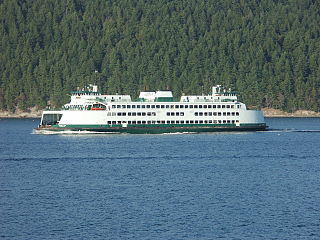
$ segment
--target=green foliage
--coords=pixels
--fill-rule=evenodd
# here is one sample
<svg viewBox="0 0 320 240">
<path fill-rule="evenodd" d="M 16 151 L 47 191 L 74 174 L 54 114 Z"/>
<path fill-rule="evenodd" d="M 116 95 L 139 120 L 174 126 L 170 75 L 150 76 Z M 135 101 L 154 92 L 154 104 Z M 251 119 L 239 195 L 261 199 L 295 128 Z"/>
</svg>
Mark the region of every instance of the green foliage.
<svg viewBox="0 0 320 240">
<path fill-rule="evenodd" d="M 220 0 L 215 1 L 197 0 L 170 1 L 166 0 L 96 0 L 92 1 L 80 0 L 67 0 L 63 1 L 51 0 L 1 0 L 0 8 L 0 109 L 14 111 L 16 107 L 23 109 L 37 105 L 43 107 L 49 104 L 57 107 L 67 101 L 69 91 L 90 83 L 97 83 L 104 92 L 111 94 L 117 93 L 137 95 L 140 90 L 172 89 L 175 95 L 209 93 L 213 84 L 221 84 L 241 92 L 242 100 L 250 105 L 279 108 L 289 111 L 304 109 L 319 111 L 320 59 L 319 1 L 309 0 L 264 1 Z"/>
</svg>

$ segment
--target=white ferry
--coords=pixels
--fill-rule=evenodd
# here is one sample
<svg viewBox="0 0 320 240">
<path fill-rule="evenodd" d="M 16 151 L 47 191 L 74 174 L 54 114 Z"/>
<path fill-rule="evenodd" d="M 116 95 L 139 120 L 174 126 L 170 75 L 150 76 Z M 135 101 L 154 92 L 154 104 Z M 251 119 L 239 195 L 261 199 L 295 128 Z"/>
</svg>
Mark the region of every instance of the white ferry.
<svg viewBox="0 0 320 240">
<path fill-rule="evenodd" d="M 182 96 L 179 101 L 175 101 L 171 91 L 141 92 L 138 100 L 133 101 L 129 95 L 102 95 L 98 90 L 98 86 L 91 85 L 84 89 L 71 92 L 71 99 L 70 103 L 64 105 L 61 110 L 45 110 L 42 115 L 40 124 L 35 131 L 82 131 L 99 132 L 122 133 L 162 133 L 185 132 L 204 132 L 227 131 L 253 131 L 266 130 L 267 128 L 262 111 L 258 110 L 248 110 L 245 104 L 238 101 L 237 94 L 218 85 L 213 87 L 211 95 L 186 96 Z"/>
</svg>

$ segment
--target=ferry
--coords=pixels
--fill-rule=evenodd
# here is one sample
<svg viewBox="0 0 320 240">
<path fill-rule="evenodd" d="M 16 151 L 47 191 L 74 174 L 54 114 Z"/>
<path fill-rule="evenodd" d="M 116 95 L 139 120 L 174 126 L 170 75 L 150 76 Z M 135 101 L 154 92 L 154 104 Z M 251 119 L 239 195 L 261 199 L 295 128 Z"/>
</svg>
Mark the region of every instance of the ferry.
<svg viewBox="0 0 320 240">
<path fill-rule="evenodd" d="M 261 110 L 249 110 L 244 103 L 239 101 L 236 93 L 219 85 L 212 87 L 212 94 L 206 95 L 199 95 L 181 96 L 180 101 L 175 101 L 172 92 L 167 90 L 163 91 L 145 91 L 141 92 L 138 99 L 133 101 L 129 95 L 102 95 L 98 90 L 97 85 L 89 85 L 88 87 L 71 92 L 71 101 L 58 110 L 52 110 L 48 109 L 43 111 L 40 124 L 35 130 L 39 132 L 80 132 L 84 131 L 93 132 L 118 133 L 133 133 L 137 134 L 142 133 L 146 134 L 173 133 L 191 133 L 206 132 L 229 131 L 263 131 L 267 129 L 263 114 Z"/>
</svg>

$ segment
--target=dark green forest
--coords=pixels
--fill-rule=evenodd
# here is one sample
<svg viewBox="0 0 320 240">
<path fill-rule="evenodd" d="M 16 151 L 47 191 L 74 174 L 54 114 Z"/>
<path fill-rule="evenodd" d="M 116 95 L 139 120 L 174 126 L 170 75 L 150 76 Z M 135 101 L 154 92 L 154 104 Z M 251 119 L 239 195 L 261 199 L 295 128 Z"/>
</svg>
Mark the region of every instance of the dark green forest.
<svg viewBox="0 0 320 240">
<path fill-rule="evenodd" d="M 96 83 L 104 94 L 130 94 L 136 97 L 140 90 L 171 89 L 176 97 L 185 94 L 209 94 L 212 85 L 221 84 L 239 92 L 242 100 L 250 106 L 269 107 L 291 111 L 302 109 L 319 111 L 320 105 L 320 0 L 314 0 L 111 0 L 0 0 L 0 109 L 13 111 L 17 108 L 24 110 L 34 106 L 42 108 L 47 105 L 58 106 L 70 100 L 67 92 L 90 83 Z"/>
</svg>

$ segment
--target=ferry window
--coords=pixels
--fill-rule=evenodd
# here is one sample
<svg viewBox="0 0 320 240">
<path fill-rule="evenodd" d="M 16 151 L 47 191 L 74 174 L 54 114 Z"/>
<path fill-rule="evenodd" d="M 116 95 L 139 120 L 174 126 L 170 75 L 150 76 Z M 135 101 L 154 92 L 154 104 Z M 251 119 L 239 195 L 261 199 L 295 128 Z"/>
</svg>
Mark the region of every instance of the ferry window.
<svg viewBox="0 0 320 240">
<path fill-rule="evenodd" d="M 226 123 L 226 120 L 223 120 L 223 123 Z"/>
<path fill-rule="evenodd" d="M 163 124 L 165 124 L 165 121 L 163 120 L 160 122 Z"/>
<path fill-rule="evenodd" d="M 140 107 L 144 108 L 147 106 L 143 105 Z"/>
<path fill-rule="evenodd" d="M 186 108 L 188 108 L 188 105 L 183 106 Z"/>
<path fill-rule="evenodd" d="M 178 116 L 180 115 L 179 112 L 176 112 L 175 115 Z"/>
<path fill-rule="evenodd" d="M 209 122 L 206 120 L 203 122 L 206 124 Z"/>
<path fill-rule="evenodd" d="M 122 116 L 126 116 L 126 112 L 124 112 L 123 111 Z"/>
<path fill-rule="evenodd" d="M 176 121 L 171 121 L 171 124 L 174 124 L 175 122 Z"/>
<path fill-rule="evenodd" d="M 240 108 L 242 106 L 238 105 L 237 104 L 237 108 Z"/>
<path fill-rule="evenodd" d="M 239 120 L 236 120 L 236 123 L 239 123 Z"/>
<path fill-rule="evenodd" d="M 193 105 L 191 105 L 188 107 L 192 109 L 193 107 Z"/>
<path fill-rule="evenodd" d="M 213 112 L 213 116 L 217 116 L 217 113 L 215 112 Z"/>
<path fill-rule="evenodd" d="M 152 121 L 152 124 L 155 124 L 156 122 L 157 121 Z"/>
<path fill-rule="evenodd" d="M 141 112 L 137 112 L 137 116 L 141 116 Z"/>
<path fill-rule="evenodd" d="M 184 121 L 182 119 L 181 124 L 184 124 Z"/>
<path fill-rule="evenodd" d="M 121 108 L 121 105 L 117 105 L 117 108 Z"/>
<path fill-rule="evenodd" d="M 203 108 L 207 108 L 207 105 L 204 105 Z"/>
<path fill-rule="evenodd" d="M 184 116 L 184 112 L 180 112 L 180 116 Z"/>
<path fill-rule="evenodd" d="M 212 124 L 212 120 L 209 120 L 209 123 Z"/>
<path fill-rule="evenodd" d="M 128 116 L 131 116 L 131 112 L 128 112 Z"/>
<path fill-rule="evenodd" d="M 151 121 L 147 121 L 147 124 L 151 124 Z"/>
<path fill-rule="evenodd" d="M 176 124 L 179 124 L 181 122 L 178 120 L 177 119 Z"/>
<path fill-rule="evenodd" d="M 208 115 L 211 116 L 212 116 L 212 112 L 209 112 Z"/>
<path fill-rule="evenodd" d="M 199 112 L 199 116 L 203 116 L 203 113 L 201 112 Z"/>
<path fill-rule="evenodd" d="M 231 105 L 231 108 L 234 108 L 234 105 Z"/>
<path fill-rule="evenodd" d="M 174 116 L 176 114 L 173 112 L 171 112 L 171 116 Z"/>
<path fill-rule="evenodd" d="M 235 116 L 235 112 L 232 112 L 232 116 Z"/>
<path fill-rule="evenodd" d="M 130 121 L 128 121 L 128 124 L 132 124 L 132 122 Z"/>
<path fill-rule="evenodd" d="M 161 105 L 161 108 L 165 108 L 165 105 Z"/>
<path fill-rule="evenodd" d="M 158 119 L 157 124 L 160 124 L 162 122 L 159 120 Z"/>
<path fill-rule="evenodd" d="M 170 124 L 170 121 L 168 120 L 165 122 L 168 124 Z"/>
<path fill-rule="evenodd" d="M 170 116 L 170 112 L 167 112 L 167 116 Z"/>
<path fill-rule="evenodd" d="M 226 112 L 223 112 L 223 116 L 226 116 Z"/>
<path fill-rule="evenodd" d="M 189 120 L 186 120 L 186 124 L 189 124 Z"/>
<path fill-rule="evenodd" d="M 128 106 L 126 107 L 130 109 L 131 107 L 131 105 L 126 105 Z"/>
<path fill-rule="evenodd" d="M 150 105 L 146 105 L 146 108 L 150 108 Z"/>
<path fill-rule="evenodd" d="M 172 108 L 174 108 L 174 105 L 169 106 Z"/>
<path fill-rule="evenodd" d="M 230 112 L 227 112 L 227 116 L 230 116 Z"/>
<path fill-rule="evenodd" d="M 182 105 L 180 105 L 180 108 L 184 108 L 184 106 Z"/>
<path fill-rule="evenodd" d="M 132 124 L 136 124 L 136 121 L 132 121 Z"/>
<path fill-rule="evenodd" d="M 198 105 L 194 105 L 194 108 L 198 108 Z"/>
<path fill-rule="evenodd" d="M 225 105 L 222 105 L 222 108 L 225 108 Z"/>
<path fill-rule="evenodd" d="M 113 110 L 115 107 L 116 109 L 116 105 L 112 105 Z"/>
<path fill-rule="evenodd" d="M 146 116 L 146 113 L 144 112 L 142 112 L 142 116 Z"/>
<path fill-rule="evenodd" d="M 121 113 L 119 112 L 118 111 L 117 116 L 121 116 Z"/>
<path fill-rule="evenodd" d="M 126 108 L 126 105 L 122 105 L 122 108 Z"/>
<path fill-rule="evenodd" d="M 209 114 L 206 112 L 205 111 L 204 116 L 207 116 Z"/>
<path fill-rule="evenodd" d="M 199 108 L 203 108 L 203 105 L 199 105 Z"/>
<path fill-rule="evenodd" d="M 218 112 L 218 116 L 221 116 L 221 112 Z"/>
<path fill-rule="evenodd" d="M 156 113 L 154 112 L 152 112 L 152 116 L 156 116 Z"/>
<path fill-rule="evenodd" d="M 212 105 L 208 105 L 208 108 L 212 108 Z"/>
<path fill-rule="evenodd" d="M 166 105 L 166 108 L 169 108 L 169 105 Z"/>
<path fill-rule="evenodd" d="M 221 108 L 221 105 L 217 105 L 217 108 Z"/>
<path fill-rule="evenodd" d="M 111 113 L 109 112 L 108 111 L 107 116 L 111 116 Z"/>
<path fill-rule="evenodd" d="M 179 107 L 179 105 L 174 105 L 176 106 L 174 107 L 178 109 Z"/>
<path fill-rule="evenodd" d="M 230 120 L 227 120 L 227 123 L 230 123 Z"/>
<path fill-rule="evenodd" d="M 138 105 L 135 107 L 140 108 L 141 108 L 141 105 Z"/>
<path fill-rule="evenodd" d="M 112 121 L 112 124 L 116 124 L 116 121 Z"/>
<path fill-rule="evenodd" d="M 111 121 L 106 122 L 109 124 L 111 124 Z"/>
<path fill-rule="evenodd" d="M 151 108 L 155 108 L 155 105 L 151 105 Z"/>
<path fill-rule="evenodd" d="M 151 112 L 149 112 L 148 111 L 147 116 L 151 116 Z"/>
<path fill-rule="evenodd" d="M 190 124 L 193 124 L 195 122 L 192 120 L 190 120 Z"/>
<path fill-rule="evenodd" d="M 198 112 L 193 113 L 196 115 L 194 116 L 198 116 Z"/>
<path fill-rule="evenodd" d="M 156 108 L 160 108 L 160 105 L 156 105 Z"/>
<path fill-rule="evenodd" d="M 236 116 L 239 116 L 239 112 L 236 112 Z"/>
<path fill-rule="evenodd" d="M 235 120 L 232 120 L 233 125 L 235 122 Z"/>
<path fill-rule="evenodd" d="M 136 116 L 136 112 L 134 112 L 133 111 L 132 116 Z"/>
<path fill-rule="evenodd" d="M 116 116 L 116 113 L 114 112 L 112 112 L 112 116 Z"/>
<path fill-rule="evenodd" d="M 195 120 L 195 123 L 198 124 L 198 122 L 199 121 Z"/>
<path fill-rule="evenodd" d="M 137 124 L 141 124 L 141 121 L 137 121 Z"/>
<path fill-rule="evenodd" d="M 214 120 L 213 123 L 216 124 L 217 122 L 217 120 Z"/>
<path fill-rule="evenodd" d="M 214 108 L 216 108 L 216 105 L 211 106 Z"/>
<path fill-rule="evenodd" d="M 227 108 L 230 108 L 230 105 L 227 105 Z"/>
<path fill-rule="evenodd" d="M 142 121 L 142 124 L 146 124 L 146 121 Z"/>
<path fill-rule="evenodd" d="M 133 110 L 135 107 L 136 109 L 136 105 L 132 105 Z"/>
</svg>

